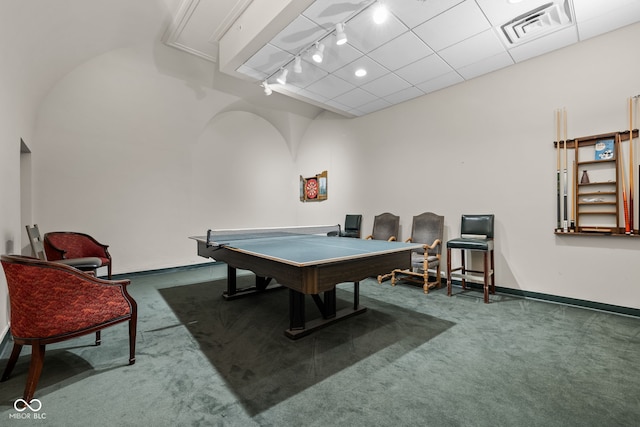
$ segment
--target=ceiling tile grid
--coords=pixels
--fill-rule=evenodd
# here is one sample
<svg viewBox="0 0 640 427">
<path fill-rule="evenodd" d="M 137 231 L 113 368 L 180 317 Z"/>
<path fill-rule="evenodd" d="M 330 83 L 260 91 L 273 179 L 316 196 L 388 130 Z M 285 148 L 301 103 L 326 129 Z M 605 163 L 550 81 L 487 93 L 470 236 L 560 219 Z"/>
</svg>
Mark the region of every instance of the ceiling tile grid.
<svg viewBox="0 0 640 427">
<path fill-rule="evenodd" d="M 319 103 L 328 109 L 349 116 L 360 116 L 491 72 L 640 20 L 640 0 L 525 0 L 515 3 L 505 0 L 323 0 L 317 0 L 240 66 L 237 72 L 271 87 L 274 91 Z M 348 40 L 343 46 L 336 46 L 335 26 L 343 22 Z M 324 58 L 320 64 L 311 60 L 311 53 L 318 42 L 324 45 Z M 374 24 L 374 16 L 379 5 L 384 5 L 389 13 L 384 23 Z M 276 83 L 276 78 L 283 69 L 289 70 L 285 84 Z M 295 73 L 294 59 L 300 56 L 302 72 Z M 358 69 L 366 70 L 366 76 L 355 76 Z"/>
</svg>

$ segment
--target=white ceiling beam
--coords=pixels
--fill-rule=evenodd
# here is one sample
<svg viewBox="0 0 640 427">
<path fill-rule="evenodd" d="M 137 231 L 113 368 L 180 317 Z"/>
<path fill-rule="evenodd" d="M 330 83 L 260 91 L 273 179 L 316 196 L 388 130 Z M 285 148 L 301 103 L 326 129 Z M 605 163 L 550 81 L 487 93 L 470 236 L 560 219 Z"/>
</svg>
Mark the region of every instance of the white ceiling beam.
<svg viewBox="0 0 640 427">
<path fill-rule="evenodd" d="M 219 41 L 219 62 L 220 71 L 239 77 L 244 76 L 234 71 L 281 31 L 308 7 L 312 4 L 314 0 L 270 0 L 268 1 L 255 1 L 250 4 Z"/>
</svg>

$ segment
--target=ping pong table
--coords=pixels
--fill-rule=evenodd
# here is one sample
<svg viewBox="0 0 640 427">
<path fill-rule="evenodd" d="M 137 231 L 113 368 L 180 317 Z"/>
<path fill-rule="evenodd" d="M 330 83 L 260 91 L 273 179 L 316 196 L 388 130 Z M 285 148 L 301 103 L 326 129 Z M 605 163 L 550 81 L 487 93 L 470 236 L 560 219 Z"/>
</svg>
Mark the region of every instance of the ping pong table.
<svg viewBox="0 0 640 427">
<path fill-rule="evenodd" d="M 285 335 L 291 339 L 298 339 L 337 321 L 366 312 L 366 307 L 359 305 L 359 282 L 365 278 L 387 273 L 397 268 L 410 268 L 411 251 L 422 247 L 415 244 L 330 236 L 332 229 L 339 230 L 339 226 L 316 226 L 312 227 L 299 227 L 245 230 L 209 230 L 206 236 L 190 237 L 197 241 L 198 255 L 227 263 L 227 290 L 222 295 L 228 299 L 285 287 L 289 289 L 289 329 L 285 330 Z M 336 310 L 336 284 L 354 282 L 354 298 L 352 307 Z M 256 276 L 255 286 L 238 290 L 236 281 L 237 269 L 252 271 Z M 306 322 L 305 295 L 311 295 L 322 316 Z M 279 286 L 268 288 L 273 278 Z"/>
</svg>

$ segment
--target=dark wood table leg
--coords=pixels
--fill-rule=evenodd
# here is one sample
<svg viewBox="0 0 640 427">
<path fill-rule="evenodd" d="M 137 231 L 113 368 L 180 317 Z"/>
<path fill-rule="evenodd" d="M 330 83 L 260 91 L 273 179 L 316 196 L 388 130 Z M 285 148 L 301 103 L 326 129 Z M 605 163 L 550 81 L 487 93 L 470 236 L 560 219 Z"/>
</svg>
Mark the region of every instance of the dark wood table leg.
<svg viewBox="0 0 640 427">
<path fill-rule="evenodd" d="M 305 303 L 304 299 L 305 295 L 290 288 L 289 293 L 289 304 L 290 326 L 290 331 L 299 330 L 305 330 Z"/>
<path fill-rule="evenodd" d="M 285 330 L 285 336 L 294 340 L 301 338 L 340 320 L 364 313 L 367 309 L 359 305 L 359 282 L 354 282 L 354 302 L 352 307 L 346 307 L 337 311 L 337 305 L 336 288 L 324 292 L 324 301 L 317 294 L 311 295 L 314 301 L 322 314 L 320 318 L 313 319 L 309 321 L 305 321 L 304 303 L 305 295 L 299 292 L 290 289 L 290 329 Z"/>
<path fill-rule="evenodd" d="M 270 277 L 258 276 L 255 277 L 255 285 L 250 287 L 240 288 L 237 287 L 237 269 L 228 265 L 227 266 L 227 290 L 223 292 L 223 297 L 227 300 L 231 300 L 247 296 L 274 290 L 284 289 L 285 287 L 277 284 L 271 287 L 268 287 L 272 280 Z"/>
<path fill-rule="evenodd" d="M 233 298 L 237 293 L 237 269 L 227 264 L 227 290 L 222 294 L 226 298 Z"/>
</svg>

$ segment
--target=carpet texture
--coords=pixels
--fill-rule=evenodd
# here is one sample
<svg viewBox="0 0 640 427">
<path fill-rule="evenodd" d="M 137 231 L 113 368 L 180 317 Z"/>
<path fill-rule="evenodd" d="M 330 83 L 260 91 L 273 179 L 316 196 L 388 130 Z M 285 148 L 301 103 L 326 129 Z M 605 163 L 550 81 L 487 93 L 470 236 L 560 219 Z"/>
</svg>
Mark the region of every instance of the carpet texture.
<svg viewBox="0 0 640 427">
<path fill-rule="evenodd" d="M 283 331 L 289 326 L 288 309 L 288 290 L 279 290 L 232 301 L 224 300 L 221 295 L 226 286 L 224 280 L 159 290 L 168 305 L 197 341 L 201 350 L 250 414 L 256 415 L 358 363 L 380 353 L 384 353 L 383 364 L 396 360 L 422 345 L 452 326 L 450 322 L 364 297 L 359 302 L 368 309 L 365 313 L 341 321 L 294 342 L 284 336 Z M 338 290 L 337 309 L 352 305 L 353 293 Z M 320 316 L 310 297 L 306 297 L 306 311 L 308 319 Z M 239 287 L 250 286 L 253 277 L 240 280 Z"/>
<path fill-rule="evenodd" d="M 43 372 L 35 397 L 41 401 L 43 418 L 20 419 L 13 405 L 24 389 L 29 361 L 29 348 L 25 348 L 10 379 L 0 384 L 0 426 L 88 426 L 306 426 L 316 427 L 339 426 L 545 426 L 640 426 L 640 319 L 505 295 L 492 295 L 490 304 L 482 303 L 482 292 L 455 288 L 452 298 L 441 288 L 424 295 L 421 288 L 403 284 L 394 287 L 368 279 L 361 283 L 361 304 L 368 307 L 367 312 L 332 325 L 298 341 L 291 341 L 282 334 L 288 326 L 288 296 L 286 290 L 227 302 L 221 296 L 227 267 L 223 265 L 209 265 L 198 268 L 155 274 L 133 276 L 130 291 L 139 306 L 136 364 L 128 367 L 127 325 L 119 325 L 103 330 L 101 347 L 93 346 L 93 334 L 47 347 Z M 352 285 L 346 283 L 338 288 L 339 306 L 352 303 Z M 0 369 L 4 369 L 11 347 L 1 353 Z M 310 301 L 307 316 L 315 316 L 317 311 Z M 253 281 L 249 274 L 240 280 Z"/>
</svg>

